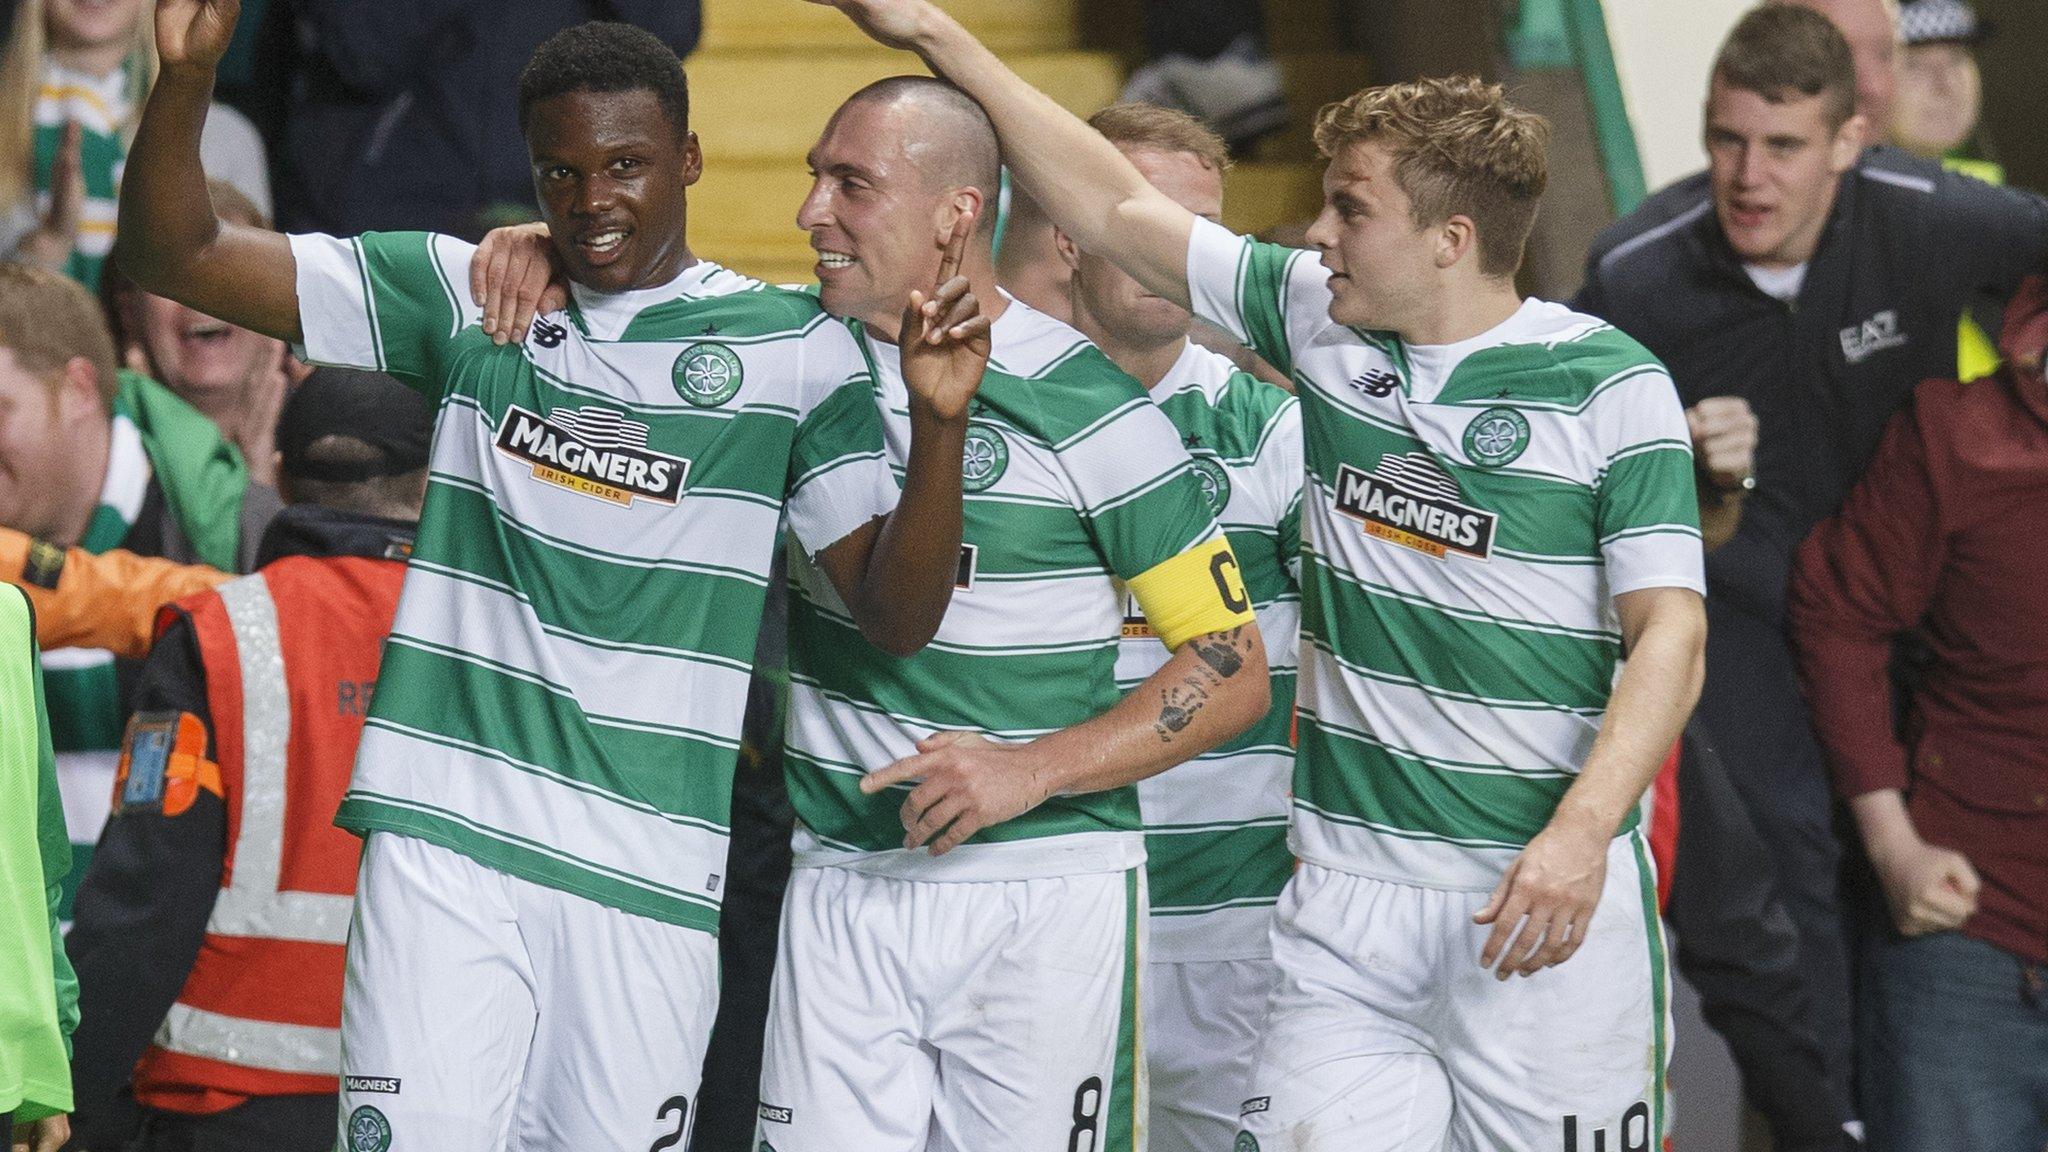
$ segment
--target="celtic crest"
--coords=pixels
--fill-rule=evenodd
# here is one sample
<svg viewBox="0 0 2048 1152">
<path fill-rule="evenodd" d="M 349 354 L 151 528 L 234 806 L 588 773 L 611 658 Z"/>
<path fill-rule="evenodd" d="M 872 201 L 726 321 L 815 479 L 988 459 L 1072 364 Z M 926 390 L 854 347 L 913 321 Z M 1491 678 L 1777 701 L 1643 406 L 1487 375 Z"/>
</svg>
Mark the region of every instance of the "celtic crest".
<svg viewBox="0 0 2048 1152">
<path fill-rule="evenodd" d="M 743 380 L 743 368 L 739 357 L 722 343 L 698 343 L 685 348 L 679 355 L 673 367 L 673 380 L 679 395 L 690 404 L 700 407 L 715 407 L 724 403 L 736 394 Z"/>
<path fill-rule="evenodd" d="M 1010 452 L 1001 433 L 992 427 L 982 424 L 971 424 L 966 434 L 963 453 L 962 488 L 968 492 L 980 492 L 994 485 L 1005 471 Z"/>
<path fill-rule="evenodd" d="M 1217 458 L 1207 455 L 1192 456 L 1192 471 L 1200 483 L 1205 501 L 1212 514 L 1220 516 L 1229 503 L 1231 492 L 1231 483 L 1227 470 Z"/>
<path fill-rule="evenodd" d="M 1517 410 L 1505 407 L 1494 407 L 1481 413 L 1468 425 L 1463 441 L 1466 456 L 1476 464 L 1489 467 L 1500 467 L 1518 458 L 1527 447 L 1530 437 L 1530 426 L 1526 418 Z"/>
<path fill-rule="evenodd" d="M 393 1133 L 390 1124 L 378 1109 L 366 1105 L 357 1108 L 351 1113 L 347 1125 L 348 1147 L 347 1152 L 387 1152 L 391 1145 Z"/>
</svg>

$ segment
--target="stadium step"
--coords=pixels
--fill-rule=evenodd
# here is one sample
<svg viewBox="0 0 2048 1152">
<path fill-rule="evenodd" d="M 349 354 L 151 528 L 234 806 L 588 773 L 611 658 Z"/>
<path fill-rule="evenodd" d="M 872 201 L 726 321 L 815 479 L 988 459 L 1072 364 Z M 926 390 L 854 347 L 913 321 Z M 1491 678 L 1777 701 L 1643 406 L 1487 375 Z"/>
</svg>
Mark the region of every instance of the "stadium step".
<svg viewBox="0 0 2048 1152">
<path fill-rule="evenodd" d="M 1296 162 L 1254 162 L 1235 165 L 1227 177 L 1223 218 L 1226 226 L 1242 234 L 1258 235 L 1280 226 L 1309 222 L 1320 210 L 1322 203 L 1321 165 Z"/>
<path fill-rule="evenodd" d="M 914 63 L 897 56 L 857 53 L 814 59 L 798 54 L 723 51 L 698 53 L 690 62 L 693 101 L 692 120 L 709 158 L 800 158 L 807 152 L 833 110 L 852 92 L 877 79 L 916 70 Z M 1363 56 L 1335 53 L 1303 53 L 1278 56 L 1293 119 L 1288 129 L 1260 145 L 1257 155 L 1260 160 L 1309 160 L 1315 157 L 1310 131 L 1315 110 L 1350 93 L 1367 83 L 1368 67 Z M 1126 75 L 1116 55 L 1092 52 L 1058 52 L 1012 56 L 1009 62 L 1023 77 L 1078 114 L 1087 115 L 1115 100 Z"/>
<path fill-rule="evenodd" d="M 1363 55 L 1325 51 L 1321 52 L 1281 52 L 1276 55 L 1291 113 L 1288 128 L 1260 142 L 1255 151 L 1256 158 L 1263 161 L 1309 161 L 1317 158 L 1311 135 L 1315 114 L 1324 105 L 1345 98 L 1371 82 L 1368 61 Z"/>
<path fill-rule="evenodd" d="M 791 0 L 704 0 L 702 50 L 713 51 L 731 49 L 805 52 L 830 51 L 876 51 L 879 47 L 857 30 L 845 16 L 828 7 Z M 941 0 L 941 5 L 999 54 L 1068 50 L 1083 43 L 1080 32 L 1090 6 L 1087 0 Z"/>
<path fill-rule="evenodd" d="M 699 52 L 688 63 L 692 84 L 692 122 L 708 159 L 785 159 L 799 162 L 815 142 L 831 114 L 845 98 L 868 83 L 892 75 L 923 71 L 914 60 L 902 56 L 859 53 L 813 59 L 797 53 Z M 1105 53 L 1060 52 L 1014 56 L 1009 61 L 1024 78 L 1084 116 L 1114 101 L 1123 82 L 1124 72 L 1116 57 Z"/>
<path fill-rule="evenodd" d="M 692 119 L 706 152 L 706 174 L 690 196 L 692 236 L 702 254 L 772 283 L 808 282 L 814 258 L 793 219 L 810 183 L 801 162 L 834 109 L 854 90 L 884 76 L 922 71 L 915 58 L 875 46 L 834 10 L 796 0 L 704 0 L 706 32 L 701 48 L 689 60 L 693 100 Z M 1259 144 L 1253 161 L 1234 168 L 1227 187 L 1225 222 L 1239 231 L 1258 232 L 1312 217 L 1320 205 L 1320 180 L 1309 129 L 1316 109 L 1366 83 L 1366 59 L 1337 50 L 1332 14 L 1336 0 L 1266 0 L 1268 35 L 1280 61 L 1294 120 L 1288 130 Z M 1142 0 L 939 0 L 1028 80 L 1084 116 L 1115 100 L 1129 69 L 1141 59 Z"/>
<path fill-rule="evenodd" d="M 1126 54 L 1134 63 L 1142 48 L 1142 0 L 939 0 L 940 5 L 999 54 L 1061 51 L 1082 48 L 1106 48 Z M 844 16 L 826 6 L 791 0 L 703 0 L 704 32 L 700 47 L 703 51 L 884 52 L 854 27 Z M 1328 52 L 1337 42 L 1331 11 L 1336 0 L 1265 0 L 1267 37 L 1276 51 Z"/>
</svg>

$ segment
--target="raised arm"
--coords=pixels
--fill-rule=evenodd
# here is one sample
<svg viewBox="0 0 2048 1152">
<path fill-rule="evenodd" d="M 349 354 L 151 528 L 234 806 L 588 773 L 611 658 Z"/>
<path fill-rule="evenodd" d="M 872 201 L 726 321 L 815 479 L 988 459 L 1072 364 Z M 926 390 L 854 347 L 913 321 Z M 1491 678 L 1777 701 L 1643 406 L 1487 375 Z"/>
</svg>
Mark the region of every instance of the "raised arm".
<svg viewBox="0 0 2048 1152">
<path fill-rule="evenodd" d="M 901 319 L 898 344 L 903 377 L 910 398 L 911 440 L 899 502 L 890 513 L 821 552 L 817 559 L 866 639 L 891 654 L 908 655 L 922 648 L 937 632 L 954 589 L 963 527 L 961 471 L 969 404 L 977 393 L 990 353 L 991 318 L 968 289 L 968 279 L 957 274 L 974 225 L 973 213 L 963 213 L 955 223 L 931 291 L 912 290 Z"/>
<path fill-rule="evenodd" d="M 1187 248 L 1195 216 L 1153 187 L 1119 150 L 1086 124 L 1020 78 L 952 18 L 926 0 L 810 0 L 838 7 L 880 43 L 915 51 L 939 75 L 959 86 L 983 106 L 996 128 L 1006 165 L 1053 222 L 1083 249 L 1110 258 L 1152 292 L 1188 307 Z"/>
<path fill-rule="evenodd" d="M 157 0 L 155 21 L 161 70 L 150 94 L 128 157 L 122 184 L 114 259 L 136 285 L 238 326 L 297 343 L 302 338 L 293 253 L 284 234 L 220 221 L 212 205 L 200 155 L 200 141 L 219 61 L 233 36 L 239 0 Z"/>
</svg>

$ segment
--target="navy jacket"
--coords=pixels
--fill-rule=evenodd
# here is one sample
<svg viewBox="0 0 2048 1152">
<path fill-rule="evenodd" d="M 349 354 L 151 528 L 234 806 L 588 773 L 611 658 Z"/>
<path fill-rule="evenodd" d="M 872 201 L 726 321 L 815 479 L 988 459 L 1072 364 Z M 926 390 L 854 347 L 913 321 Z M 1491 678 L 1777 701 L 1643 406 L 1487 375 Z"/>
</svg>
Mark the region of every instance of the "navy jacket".
<svg viewBox="0 0 2048 1152">
<path fill-rule="evenodd" d="M 1664 361 L 1686 406 L 1716 395 L 1742 396 L 1755 408 L 1760 424 L 1756 490 L 1748 500 L 1736 538 L 1708 558 L 1709 596 L 1780 623 L 1792 553 L 1813 525 L 1833 513 L 1866 465 L 1888 420 L 1922 379 L 1954 376 L 1958 316 L 1986 300 L 2000 309 L 2024 275 L 2048 266 L 2048 202 L 2031 193 L 1994 187 L 1890 147 L 1869 149 L 1841 180 L 1833 210 L 1796 302 L 1785 305 L 1756 288 L 1722 234 L 1704 172 L 1661 191 L 1597 238 L 1574 308 L 1609 320 Z"/>
</svg>

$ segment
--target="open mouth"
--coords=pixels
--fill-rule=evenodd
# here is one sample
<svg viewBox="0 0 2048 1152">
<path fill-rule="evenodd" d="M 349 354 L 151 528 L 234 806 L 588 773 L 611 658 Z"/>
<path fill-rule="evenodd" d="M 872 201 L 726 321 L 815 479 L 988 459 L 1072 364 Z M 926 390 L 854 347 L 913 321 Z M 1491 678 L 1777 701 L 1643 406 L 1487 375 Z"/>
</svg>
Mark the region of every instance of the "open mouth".
<svg viewBox="0 0 2048 1152">
<path fill-rule="evenodd" d="M 1731 203 L 1729 211 L 1731 220 L 1737 227 L 1752 228 L 1760 225 L 1771 215 L 1768 207 Z"/>
<path fill-rule="evenodd" d="M 623 228 L 608 228 L 580 235 L 576 241 L 576 246 L 588 262 L 594 265 L 608 264 L 621 252 L 630 232 Z"/>
<path fill-rule="evenodd" d="M 844 269 L 852 266 L 856 263 L 855 258 L 847 254 L 820 250 L 818 254 L 818 264 L 820 268 L 830 270 Z"/>
</svg>

